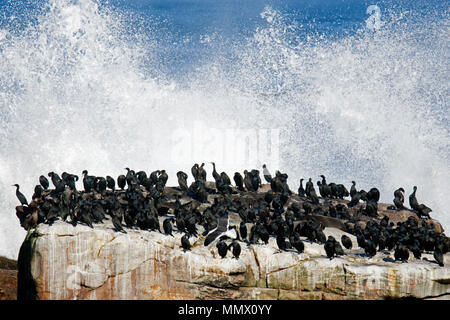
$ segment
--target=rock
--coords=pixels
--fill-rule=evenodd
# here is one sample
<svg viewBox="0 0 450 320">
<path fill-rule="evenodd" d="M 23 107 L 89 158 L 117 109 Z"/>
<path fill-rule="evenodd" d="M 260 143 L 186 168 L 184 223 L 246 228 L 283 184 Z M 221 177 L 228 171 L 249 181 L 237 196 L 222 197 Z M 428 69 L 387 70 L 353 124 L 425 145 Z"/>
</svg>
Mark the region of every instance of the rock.
<svg viewBox="0 0 450 320">
<path fill-rule="evenodd" d="M 17 270 L 12 270 L 0 269 L 0 300 L 16 300 L 17 298 Z"/>
<path fill-rule="evenodd" d="M 17 300 L 17 262 L 10 259 L 4 257 L 0 257 L 0 300 Z"/>
<path fill-rule="evenodd" d="M 271 237 L 267 246 L 257 244 L 248 246 L 241 242 L 242 252 L 238 261 L 230 253 L 223 259 L 219 256 L 214 242 L 206 248 L 203 244 L 204 237 L 190 238 L 192 246 L 191 251 L 184 252 L 181 247 L 181 233 L 174 232 L 174 238 L 157 232 L 127 229 L 127 234 L 114 232 L 111 221 L 106 220 L 104 224 L 95 224 L 93 229 L 80 224 L 75 227 L 65 222 L 57 221 L 51 226 L 41 224 L 27 234 L 19 255 L 19 299 L 242 299 L 377 299 L 415 297 L 420 299 L 438 297 L 442 299 L 450 296 L 450 254 L 444 255 L 445 267 L 439 267 L 431 254 L 423 254 L 422 260 L 416 260 L 411 254 L 408 263 L 394 262 L 393 252 L 379 252 L 370 260 L 358 246 L 354 236 L 336 228 L 325 228 L 325 234 L 340 239 L 342 234 L 347 234 L 353 242 L 353 250 L 345 250 L 345 255 L 329 260 L 326 256 L 322 245 L 304 240 L 305 250 L 301 255 L 294 251 L 279 252 L 275 238 Z"/>
</svg>

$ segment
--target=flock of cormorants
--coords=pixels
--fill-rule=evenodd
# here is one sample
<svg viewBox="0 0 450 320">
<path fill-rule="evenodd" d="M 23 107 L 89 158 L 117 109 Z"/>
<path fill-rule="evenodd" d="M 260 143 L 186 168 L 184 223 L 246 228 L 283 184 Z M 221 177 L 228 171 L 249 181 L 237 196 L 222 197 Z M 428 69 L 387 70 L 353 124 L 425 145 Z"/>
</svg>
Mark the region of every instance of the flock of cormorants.
<svg viewBox="0 0 450 320">
<path fill-rule="evenodd" d="M 343 184 L 327 183 L 325 176 L 321 175 L 322 181 L 317 181 L 320 197 L 316 193 L 311 177 L 304 186 L 301 178 L 297 195 L 291 191 L 287 183 L 288 175 L 277 171 L 274 178 L 263 164 L 263 176 L 271 188 L 263 188 L 259 170 L 244 171 L 244 177 L 238 171 L 233 175 L 234 187 L 225 171 L 219 174 L 212 162 L 214 183 L 206 180 L 207 174 L 203 163 L 194 165 L 191 170 L 194 181 L 188 186 L 188 175 L 181 171 L 177 172 L 178 187 L 166 187 L 168 176 L 165 170 L 155 170 L 149 175 L 144 171 L 136 172 L 128 168 L 126 174 L 119 175 L 116 180 L 110 176 L 102 177 L 90 175 L 86 169 L 82 173 L 83 190 L 77 190 L 76 183 L 80 178 L 76 175 L 64 172 L 61 177 L 54 172 L 48 173 L 54 188 L 49 190 L 50 183 L 44 175 L 40 176 L 30 203 L 19 190 L 19 185 L 15 184 L 17 197 L 22 206 L 16 206 L 16 214 L 23 228 L 29 230 L 41 223 L 51 224 L 58 219 L 69 222 L 76 226 L 79 222 L 93 228 L 95 223 L 102 223 L 106 219 L 111 219 L 115 231 L 126 233 L 126 229 L 137 229 L 161 232 L 171 237 L 175 231 L 185 234 L 181 237 L 181 246 L 185 251 L 191 248 L 189 237 L 198 237 L 198 226 L 203 227 L 204 245 L 207 246 L 217 239 L 216 247 L 220 256 L 225 258 L 229 250 L 237 260 L 241 252 L 241 242 L 248 245 L 260 243 L 268 244 L 270 237 L 275 237 L 280 251 L 304 252 L 304 244 L 300 237 L 306 237 L 306 241 L 323 244 L 327 257 L 331 259 L 345 253 L 340 243 L 348 250 L 352 250 L 352 240 L 344 234 L 340 242 L 330 235 L 327 239 L 323 231 L 325 227 L 336 227 L 356 236 L 358 245 L 370 259 L 379 251 L 394 251 L 395 260 L 406 262 L 411 252 L 419 260 L 422 253 L 432 252 L 437 263 L 443 267 L 443 255 L 449 251 L 450 241 L 443 233 L 435 231 L 429 215 L 431 209 L 417 201 L 415 185 L 409 199 L 411 209 L 418 217 L 411 216 L 405 221 L 395 224 L 385 215 L 382 219 L 378 214 L 379 189 L 357 190 L 354 180 L 349 192 Z M 408 210 L 404 205 L 404 188 L 399 188 L 394 193 L 393 206 L 387 208 L 391 210 Z M 236 213 L 240 219 L 234 226 L 230 222 L 230 212 Z M 163 221 L 161 230 L 159 217 L 165 217 Z M 349 202 L 343 201 L 344 197 L 352 197 Z"/>
</svg>

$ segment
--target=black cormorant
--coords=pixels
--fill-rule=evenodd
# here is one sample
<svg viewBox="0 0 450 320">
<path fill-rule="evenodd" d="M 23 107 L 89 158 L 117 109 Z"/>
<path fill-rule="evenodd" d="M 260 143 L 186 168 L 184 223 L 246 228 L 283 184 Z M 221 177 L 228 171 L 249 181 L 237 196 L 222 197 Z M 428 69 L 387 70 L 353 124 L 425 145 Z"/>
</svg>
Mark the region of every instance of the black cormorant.
<svg viewBox="0 0 450 320">
<path fill-rule="evenodd" d="M 28 202 L 24 195 L 19 191 L 20 186 L 17 184 L 12 185 L 16 187 L 16 195 L 21 204 L 24 205 L 28 206 Z"/>
</svg>

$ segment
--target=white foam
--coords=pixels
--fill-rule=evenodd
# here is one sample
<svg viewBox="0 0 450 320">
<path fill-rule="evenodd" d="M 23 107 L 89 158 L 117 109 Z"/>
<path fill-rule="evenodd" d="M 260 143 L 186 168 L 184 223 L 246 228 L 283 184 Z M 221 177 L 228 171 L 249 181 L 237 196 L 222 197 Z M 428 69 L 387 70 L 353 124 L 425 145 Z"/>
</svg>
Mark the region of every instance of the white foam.
<svg viewBox="0 0 450 320">
<path fill-rule="evenodd" d="M 12 184 L 18 183 L 29 201 L 40 176 L 50 171 L 79 173 L 86 168 L 90 174 L 116 176 L 125 172 L 124 167 L 148 171 L 164 168 L 169 172 L 169 184 L 177 184 L 175 173 L 180 170 L 190 173 L 191 164 L 212 161 L 210 152 L 217 147 L 212 140 L 204 142 L 195 155 L 182 160 L 172 155 L 176 129 L 193 130 L 193 123 L 198 122 L 209 128 L 228 129 L 280 129 L 280 168 L 267 164 L 272 172 L 279 169 L 288 173 L 291 189 L 297 190 L 299 177 L 319 179 L 318 174 L 326 174 L 327 180 L 349 184 L 356 179 L 358 188 L 370 189 L 374 185 L 381 190 L 381 201 L 392 202 L 393 191 L 403 185 L 408 196 L 413 185 L 419 186 L 417 197 L 433 209 L 432 216 L 442 222 L 446 230 L 450 227 L 450 219 L 445 208 L 450 188 L 448 105 L 448 47 L 449 31 L 442 17 L 424 17 L 426 25 L 413 24 L 404 17 L 399 23 L 394 17 L 376 32 L 361 31 L 339 39 L 329 39 L 320 35 L 292 41 L 302 28 L 268 6 L 261 15 L 261 24 L 250 38 L 225 46 L 217 34 L 205 35 L 209 45 L 223 48 L 228 54 L 213 56 L 194 72 L 181 79 L 169 79 L 158 72 L 160 64 L 155 53 L 158 44 L 139 32 L 133 36 L 126 32 L 127 16 L 89 0 L 49 0 L 38 20 L 21 32 L 1 31 L 0 48 L 0 254 L 15 258 L 25 234 L 14 214 L 14 207 L 18 204 Z M 234 172 L 262 165 L 261 158 L 252 163 L 228 164 L 217 159 L 218 172 L 227 171 L 231 177 Z M 213 168 L 207 163 L 208 177 Z"/>
</svg>

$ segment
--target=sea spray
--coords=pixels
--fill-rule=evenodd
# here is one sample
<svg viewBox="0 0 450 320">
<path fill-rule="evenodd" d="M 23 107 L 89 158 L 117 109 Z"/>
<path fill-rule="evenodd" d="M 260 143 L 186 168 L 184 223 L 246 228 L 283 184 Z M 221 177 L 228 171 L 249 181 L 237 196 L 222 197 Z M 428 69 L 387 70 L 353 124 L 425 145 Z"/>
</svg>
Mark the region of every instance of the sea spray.
<svg viewBox="0 0 450 320">
<path fill-rule="evenodd" d="M 433 209 L 431 216 L 439 220 L 447 230 L 450 225 L 445 202 L 450 190 L 448 95 L 448 12 L 424 12 L 419 16 L 400 10 L 382 13 L 383 25 L 376 30 L 366 29 L 363 18 L 358 31 L 337 37 L 313 32 L 280 11 L 267 6 L 257 18 L 260 22 L 251 35 L 239 37 L 231 44 L 215 33 L 201 37 L 215 51 L 187 74 L 169 76 L 162 73 L 166 66 L 158 54 L 161 43 L 152 39 L 154 33 L 164 40 L 164 29 L 149 22 L 150 29 L 129 32 L 133 25 L 141 25 L 131 15 L 91 0 L 65 1 L 48 0 L 18 30 L 4 22 L 0 34 L 0 164 L 0 254 L 15 258 L 25 235 L 13 211 L 18 203 L 11 184 L 19 183 L 24 194 L 30 197 L 40 175 L 50 171 L 79 173 L 86 168 L 92 175 L 117 177 L 127 167 L 148 171 L 165 168 L 169 174 L 169 184 L 176 184 L 176 171 L 181 170 L 190 173 L 191 164 L 205 162 L 209 180 L 212 168 L 207 162 L 215 160 L 218 170 L 230 174 L 267 164 L 273 174 L 277 169 L 288 173 L 290 188 L 296 191 L 300 177 L 319 179 L 319 174 L 326 174 L 327 180 L 348 184 L 355 179 L 358 189 L 380 188 L 382 201 L 391 203 L 394 189 L 403 186 L 408 196 L 414 184 L 418 186 L 417 198 Z M 262 156 L 249 156 L 272 132 L 279 132 L 269 150 L 277 150 L 278 163 Z M 246 154 L 238 161 L 228 161 L 227 155 L 239 149 L 223 152 L 229 145 L 246 144 Z M 189 149 L 183 149 L 180 132 L 190 132 Z M 196 124 L 203 129 L 204 137 L 194 138 Z M 233 130 L 234 134 L 230 142 L 225 130 Z M 220 137 L 224 142 L 217 145 L 215 137 Z"/>
</svg>

